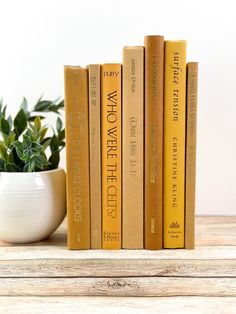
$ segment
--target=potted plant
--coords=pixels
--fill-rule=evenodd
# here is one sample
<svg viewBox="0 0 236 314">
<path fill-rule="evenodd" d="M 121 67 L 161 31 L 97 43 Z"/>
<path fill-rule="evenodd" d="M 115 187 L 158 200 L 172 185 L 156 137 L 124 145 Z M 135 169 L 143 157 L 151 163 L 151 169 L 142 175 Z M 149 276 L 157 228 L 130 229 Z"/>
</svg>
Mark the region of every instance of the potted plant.
<svg viewBox="0 0 236 314">
<path fill-rule="evenodd" d="M 64 107 L 64 102 L 59 100 L 53 101 L 43 100 L 41 96 L 31 111 L 28 108 L 27 100 L 24 98 L 15 117 L 7 116 L 7 106 L 3 106 L 3 101 L 0 101 L 0 239 L 14 243 L 24 243 L 38 241 L 47 237 L 54 232 L 64 218 L 66 212 L 65 173 L 63 169 L 59 169 L 60 153 L 65 145 L 65 132 L 62 121 L 59 116 Z M 58 114 L 55 128 L 49 126 L 44 124 L 45 113 L 51 112 Z"/>
</svg>

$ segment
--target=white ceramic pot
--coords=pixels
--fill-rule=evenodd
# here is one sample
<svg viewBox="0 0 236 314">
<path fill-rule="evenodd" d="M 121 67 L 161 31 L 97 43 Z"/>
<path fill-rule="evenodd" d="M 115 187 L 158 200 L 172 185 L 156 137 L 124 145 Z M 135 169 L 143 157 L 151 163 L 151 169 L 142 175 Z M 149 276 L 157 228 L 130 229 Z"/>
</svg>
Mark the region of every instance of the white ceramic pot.
<svg viewBox="0 0 236 314">
<path fill-rule="evenodd" d="M 66 198 L 65 173 L 63 169 L 57 169 L 49 171 L 28 173 L 14 173 L 0 172 L 0 239 L 14 243 L 28 243 L 42 240 L 46 238 L 54 232 L 64 219 L 66 212 Z"/>
</svg>

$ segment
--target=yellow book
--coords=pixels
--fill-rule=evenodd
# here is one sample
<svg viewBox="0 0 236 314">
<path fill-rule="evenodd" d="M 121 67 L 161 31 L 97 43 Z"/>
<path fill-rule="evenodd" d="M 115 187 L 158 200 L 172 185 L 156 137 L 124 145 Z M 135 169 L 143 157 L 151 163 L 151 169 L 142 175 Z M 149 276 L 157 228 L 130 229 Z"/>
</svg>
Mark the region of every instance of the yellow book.
<svg viewBox="0 0 236 314">
<path fill-rule="evenodd" d="M 122 96 L 122 153 L 123 157 L 122 162 L 122 185 L 123 189 L 122 194 L 122 247 L 128 249 L 142 249 L 144 245 L 143 232 L 143 226 L 144 222 L 143 215 L 144 211 L 143 200 L 143 193 L 144 189 L 143 182 L 143 168 L 144 160 L 143 156 L 144 112 L 144 46 L 126 46 L 123 50 L 123 72 L 122 83 L 123 85 Z"/>
<path fill-rule="evenodd" d="M 89 151 L 90 153 L 90 198 L 91 220 L 91 249 L 101 249 L 101 139 L 101 134 L 100 99 L 100 64 L 91 64 L 88 66 L 89 74 L 89 125 L 90 147 Z"/>
<path fill-rule="evenodd" d="M 89 188 L 89 141 L 88 118 L 88 70 L 77 66 L 65 66 L 64 70 L 65 86 L 65 105 L 66 127 L 66 140 L 67 182 L 67 211 L 68 233 L 68 249 L 90 249 L 90 211 Z"/>
<path fill-rule="evenodd" d="M 165 78 L 164 101 L 164 199 L 164 248 L 184 248 L 184 229 L 185 187 L 185 126 L 186 104 L 186 41 L 165 41 Z"/>
<path fill-rule="evenodd" d="M 103 249 L 121 249 L 121 79 L 122 71 L 121 64 L 105 64 L 101 66 L 101 113 L 102 147 L 102 243 Z"/>
<path fill-rule="evenodd" d="M 189 62 L 187 65 L 187 95 L 186 118 L 186 166 L 185 189 L 185 249 L 194 249 L 195 241 L 194 237 L 195 229 L 195 195 L 196 161 L 196 139 L 197 117 L 198 76 L 198 62 Z"/>
</svg>

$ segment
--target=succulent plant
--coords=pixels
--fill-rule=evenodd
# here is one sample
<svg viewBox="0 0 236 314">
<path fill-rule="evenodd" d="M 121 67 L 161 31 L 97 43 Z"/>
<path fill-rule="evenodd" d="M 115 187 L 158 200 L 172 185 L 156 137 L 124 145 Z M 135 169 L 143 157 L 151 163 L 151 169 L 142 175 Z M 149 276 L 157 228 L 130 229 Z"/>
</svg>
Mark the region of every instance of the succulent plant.
<svg viewBox="0 0 236 314">
<path fill-rule="evenodd" d="M 0 172 L 35 172 L 55 169 L 58 167 L 60 159 L 60 152 L 65 146 L 65 130 L 60 115 L 61 111 L 64 110 L 64 101 L 59 99 L 54 101 L 44 100 L 41 97 L 34 106 L 32 110 L 28 110 L 28 103 L 25 97 L 23 99 L 18 112 L 13 120 L 12 115 L 7 115 L 7 106 L 4 106 L 2 99 L 0 102 Z M 58 115 L 55 127 L 44 124 L 45 114 L 49 113 L 52 112 Z"/>
</svg>

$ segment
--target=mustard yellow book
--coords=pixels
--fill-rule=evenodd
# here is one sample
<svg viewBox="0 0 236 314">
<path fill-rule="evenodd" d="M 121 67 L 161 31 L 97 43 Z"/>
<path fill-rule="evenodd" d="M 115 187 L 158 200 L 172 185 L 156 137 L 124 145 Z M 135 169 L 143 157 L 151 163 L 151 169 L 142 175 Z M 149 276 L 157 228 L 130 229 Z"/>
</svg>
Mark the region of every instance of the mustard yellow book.
<svg viewBox="0 0 236 314">
<path fill-rule="evenodd" d="M 103 249 L 121 249 L 121 83 L 122 69 L 121 64 L 103 64 L 101 67 L 101 119 L 102 155 L 102 245 Z"/>
<path fill-rule="evenodd" d="M 163 113 L 164 93 L 163 89 L 164 85 L 164 36 L 149 35 L 144 37 L 145 51 L 145 124 L 145 138 L 144 142 L 145 168 L 145 195 L 144 199 L 145 209 L 145 249 L 149 249 L 153 250 L 162 249 L 163 245 L 163 162 Z"/>
<path fill-rule="evenodd" d="M 65 86 L 65 105 L 66 127 L 66 145 L 67 191 L 67 211 L 68 233 L 68 249 L 90 249 L 90 211 L 89 188 L 89 142 L 88 119 L 88 70 L 77 66 L 65 66 L 64 70 Z"/>
<path fill-rule="evenodd" d="M 164 248 L 184 248 L 184 237 L 185 195 L 185 127 L 186 105 L 186 41 L 178 40 L 180 41 L 165 41 L 165 77 L 164 100 L 164 198 Z"/>
</svg>

